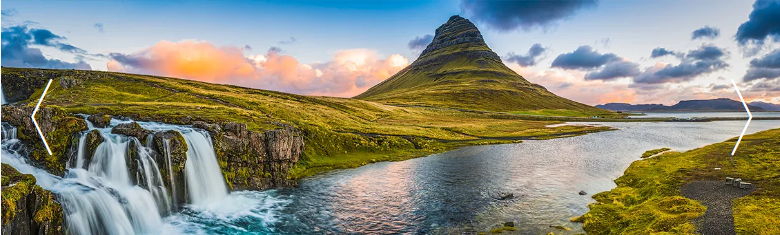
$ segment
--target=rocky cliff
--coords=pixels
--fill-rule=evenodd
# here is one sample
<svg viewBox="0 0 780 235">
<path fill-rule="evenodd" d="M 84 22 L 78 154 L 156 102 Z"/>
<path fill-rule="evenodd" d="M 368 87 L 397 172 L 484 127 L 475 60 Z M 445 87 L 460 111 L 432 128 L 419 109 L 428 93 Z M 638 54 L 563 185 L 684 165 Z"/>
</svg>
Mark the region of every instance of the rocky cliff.
<svg viewBox="0 0 780 235">
<path fill-rule="evenodd" d="M 29 174 L 22 174 L 12 167 L 6 164 L 2 164 L 2 234 L 14 235 L 17 234 L 22 235 L 37 234 L 41 235 L 56 234 L 64 234 L 63 221 L 63 210 L 59 203 L 55 200 L 54 194 L 36 185 L 36 178 Z"/>
<path fill-rule="evenodd" d="M 232 190 L 258 190 L 270 188 L 292 186 L 295 182 L 287 179 L 288 174 L 303 152 L 304 143 L 301 131 L 289 125 L 277 124 L 282 128 L 263 132 L 250 131 L 244 123 L 227 122 L 223 125 L 195 122 L 193 127 L 205 129 L 210 133 L 221 168 L 228 184 Z"/>
<path fill-rule="evenodd" d="M 55 106 L 41 107 L 36 115 L 36 119 L 44 136 L 45 136 L 53 155 L 49 155 L 30 117 L 34 108 L 33 106 L 10 105 L 2 106 L 2 112 L 3 122 L 7 122 L 18 129 L 17 137 L 25 143 L 30 151 L 29 157 L 33 164 L 43 168 L 53 174 L 61 176 L 64 174 L 68 160 L 77 154 L 78 140 L 81 132 L 87 129 L 86 121 L 73 115 L 67 113 L 62 109 Z"/>
</svg>

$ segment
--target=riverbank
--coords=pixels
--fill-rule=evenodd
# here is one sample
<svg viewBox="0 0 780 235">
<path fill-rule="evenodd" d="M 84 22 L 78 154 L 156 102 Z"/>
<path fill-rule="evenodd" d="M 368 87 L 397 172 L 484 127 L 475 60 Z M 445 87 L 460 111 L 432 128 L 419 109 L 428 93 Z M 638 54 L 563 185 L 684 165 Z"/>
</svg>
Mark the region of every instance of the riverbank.
<svg viewBox="0 0 780 235">
<path fill-rule="evenodd" d="M 598 193 L 592 197 L 598 202 L 590 205 L 590 211 L 582 216 L 571 220 L 583 223 L 584 230 L 591 234 L 637 234 L 661 232 L 670 232 L 680 234 L 693 234 L 702 229 L 701 225 L 694 222 L 698 218 L 704 215 L 708 209 L 699 202 L 685 197 L 681 193 L 681 188 L 688 183 L 702 181 L 721 181 L 728 177 L 740 178 L 753 184 L 757 189 L 749 195 L 732 201 L 734 228 L 737 234 L 780 234 L 780 220 L 776 215 L 780 214 L 780 129 L 773 129 L 745 136 L 733 158 L 730 154 L 738 138 L 732 138 L 727 141 L 684 152 L 668 152 L 632 163 L 623 176 L 614 181 L 618 186 L 610 191 Z"/>
<path fill-rule="evenodd" d="M 538 117 L 533 119 L 514 116 L 427 107 L 401 107 L 354 99 L 306 96 L 227 85 L 214 84 L 174 78 L 94 71 L 2 68 L 4 92 L 8 101 L 30 107 L 36 104 L 48 79 L 55 79 L 41 105 L 71 114 L 108 115 L 116 117 L 127 117 L 140 121 L 150 121 L 191 126 L 196 121 L 222 125 L 232 122 L 246 124 L 247 130 L 262 133 L 288 125 L 301 131 L 306 146 L 302 155 L 287 178 L 297 179 L 325 170 L 357 167 L 372 162 L 408 159 L 471 145 L 510 143 L 533 137 L 556 137 L 608 130 L 604 127 L 582 126 L 546 127 L 552 124 L 561 124 L 563 120 L 550 120 Z M 605 110 L 604 113 L 584 113 L 581 115 L 595 115 L 610 116 L 616 114 Z"/>
</svg>

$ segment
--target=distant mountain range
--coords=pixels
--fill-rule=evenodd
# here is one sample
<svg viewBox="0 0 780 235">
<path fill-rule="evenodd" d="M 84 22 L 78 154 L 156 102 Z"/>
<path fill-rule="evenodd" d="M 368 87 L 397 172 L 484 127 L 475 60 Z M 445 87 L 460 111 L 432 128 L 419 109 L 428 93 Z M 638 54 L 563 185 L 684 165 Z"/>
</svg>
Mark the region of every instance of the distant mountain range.
<svg viewBox="0 0 780 235">
<path fill-rule="evenodd" d="M 757 102 L 752 102 L 748 104 L 750 105 L 760 107 L 767 111 L 780 111 L 780 104 L 776 104 L 764 102 L 756 101 Z"/>
<path fill-rule="evenodd" d="M 733 111 L 740 112 L 745 110 L 742 102 L 726 98 L 717 98 L 719 99 L 701 100 L 685 100 L 671 106 L 667 106 L 660 104 L 640 104 L 634 105 L 626 103 L 609 103 L 601 105 L 597 105 L 594 107 L 616 111 L 643 112 L 709 112 L 724 111 L 728 112 Z M 748 105 L 749 109 L 753 112 L 780 110 L 780 105 L 761 102 L 753 102 Z"/>
</svg>

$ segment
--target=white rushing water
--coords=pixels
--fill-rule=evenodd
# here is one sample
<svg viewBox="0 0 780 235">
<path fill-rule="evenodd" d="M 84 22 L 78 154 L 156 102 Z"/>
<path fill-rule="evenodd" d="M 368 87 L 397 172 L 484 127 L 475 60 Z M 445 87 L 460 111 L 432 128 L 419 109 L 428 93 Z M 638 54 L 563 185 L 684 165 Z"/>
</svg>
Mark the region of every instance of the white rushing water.
<svg viewBox="0 0 780 235">
<path fill-rule="evenodd" d="M 75 159 L 69 159 L 67 172 L 64 177 L 53 175 L 30 164 L 26 158 L 28 154 L 20 140 L 16 139 L 16 128 L 6 123 L 2 124 L 2 162 L 10 165 L 22 173 L 33 174 L 37 179 L 40 186 L 57 194 L 66 215 L 67 229 L 74 234 L 159 234 L 182 233 L 165 226 L 164 216 L 170 215 L 175 205 L 163 182 L 163 176 L 155 159 L 151 144 L 151 135 L 147 138 L 145 146 L 136 138 L 111 133 L 111 128 L 125 121 L 113 120 L 108 128 L 96 128 L 90 123 L 89 130 L 82 133 Z M 184 135 L 188 147 L 185 174 L 190 206 L 205 211 L 216 209 L 210 214 L 229 213 L 244 210 L 258 203 L 249 198 L 229 195 L 211 143 L 209 133 L 188 127 L 155 123 L 140 123 L 144 128 L 154 131 L 176 130 Z M 98 130 L 104 139 L 96 148 L 90 162 L 85 162 L 86 150 L 86 135 L 92 130 Z M 129 173 L 127 160 L 134 161 L 138 169 L 134 176 Z M 137 156 L 128 157 L 132 145 Z M 165 154 L 165 159 L 170 167 L 170 154 Z M 229 197 L 233 203 L 224 201 Z"/>
</svg>

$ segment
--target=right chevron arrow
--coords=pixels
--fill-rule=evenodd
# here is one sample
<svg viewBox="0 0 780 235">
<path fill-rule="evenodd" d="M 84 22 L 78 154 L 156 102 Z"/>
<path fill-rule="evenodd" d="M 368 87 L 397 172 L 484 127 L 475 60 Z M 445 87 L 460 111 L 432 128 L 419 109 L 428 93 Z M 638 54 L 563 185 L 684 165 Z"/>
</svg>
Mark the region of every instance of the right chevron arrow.
<svg viewBox="0 0 780 235">
<path fill-rule="evenodd" d="M 746 111 L 749 117 L 746 124 L 743 129 L 735 146 L 731 154 L 733 156 L 735 153 L 737 149 L 739 144 L 745 133 L 748 126 L 749 126 L 750 122 L 752 119 L 752 115 L 749 110 L 748 106 L 744 100 L 736 84 L 732 78 L 732 83 L 740 99 L 743 104 Z"/>
</svg>

